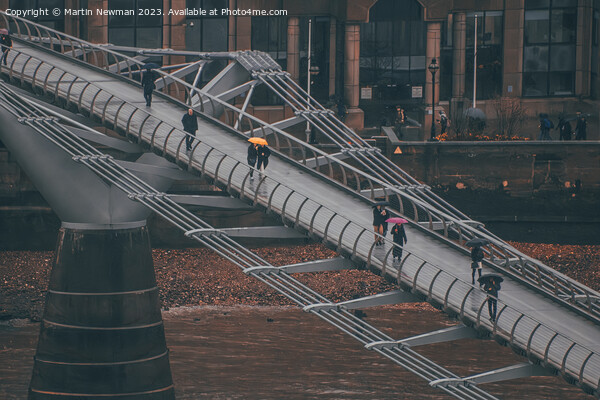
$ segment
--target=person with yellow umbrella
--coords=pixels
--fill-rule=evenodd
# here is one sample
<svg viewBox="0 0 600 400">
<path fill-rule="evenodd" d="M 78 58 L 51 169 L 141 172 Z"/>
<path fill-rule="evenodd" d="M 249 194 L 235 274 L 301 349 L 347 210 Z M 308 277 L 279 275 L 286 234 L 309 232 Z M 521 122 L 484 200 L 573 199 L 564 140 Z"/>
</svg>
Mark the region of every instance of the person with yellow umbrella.
<svg viewBox="0 0 600 400">
<path fill-rule="evenodd" d="M 252 168 L 256 167 L 259 171 L 259 173 L 267 167 L 268 163 L 268 159 L 271 154 L 270 149 L 266 146 L 268 146 L 268 142 L 262 138 L 253 137 L 248 140 L 250 143 L 248 150 L 247 162 Z M 253 180 L 253 169 L 251 169 L 250 174 L 250 180 Z"/>
</svg>

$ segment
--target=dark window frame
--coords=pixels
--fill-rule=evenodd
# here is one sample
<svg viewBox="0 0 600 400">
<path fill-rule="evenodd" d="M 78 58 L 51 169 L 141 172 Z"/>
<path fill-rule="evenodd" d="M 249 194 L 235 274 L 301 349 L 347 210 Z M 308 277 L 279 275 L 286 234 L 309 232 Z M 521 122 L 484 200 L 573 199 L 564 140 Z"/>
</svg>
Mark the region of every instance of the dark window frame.
<svg viewBox="0 0 600 400">
<path fill-rule="evenodd" d="M 573 67 L 568 71 L 552 70 L 553 49 L 559 47 L 572 46 L 574 53 L 572 58 L 576 59 L 577 43 L 577 10 L 576 1 L 571 1 L 570 5 L 568 0 L 548 0 L 539 5 L 531 4 L 531 0 L 525 2 L 523 49 L 522 96 L 527 98 L 570 97 L 576 96 L 576 68 L 575 61 L 573 61 Z M 575 25 L 573 39 L 569 41 L 553 41 L 552 32 L 553 34 L 553 11 L 560 11 L 568 10 L 574 11 Z M 528 43 L 527 28 L 527 12 L 532 11 L 543 11 L 547 10 L 548 17 L 547 40 L 542 42 L 534 42 Z M 547 48 L 545 71 L 526 71 L 526 58 L 528 49 L 537 48 Z M 551 87 L 552 77 L 564 73 L 571 73 L 571 91 L 568 93 L 551 93 Z M 545 94 L 526 94 L 526 78 L 541 74 L 545 74 L 546 81 L 545 86 Z"/>
<path fill-rule="evenodd" d="M 369 100 L 360 100 L 361 105 L 380 103 L 395 104 L 399 102 L 408 103 L 420 103 L 424 101 L 425 95 L 421 98 L 411 98 L 411 88 L 417 86 L 424 88 L 428 73 L 426 62 L 426 37 L 427 31 L 424 19 L 422 6 L 416 1 L 406 4 L 395 1 L 378 1 L 369 12 L 369 22 L 360 24 L 360 62 L 359 83 L 361 87 L 368 86 L 373 88 L 373 98 Z M 387 48 L 382 48 L 380 37 L 390 37 L 384 43 Z M 408 34 L 409 39 L 400 39 Z"/>
<path fill-rule="evenodd" d="M 491 89 L 489 89 L 489 93 L 485 92 L 488 79 L 482 73 L 478 72 L 477 93 L 477 100 L 489 100 L 502 95 L 503 85 L 504 43 L 504 22 L 505 16 L 503 10 L 488 10 L 467 13 L 466 25 L 467 25 L 465 53 L 465 96 L 468 98 L 472 97 L 473 85 L 473 61 L 474 43 L 469 44 L 469 37 L 473 35 L 473 30 L 469 25 L 469 19 L 477 15 L 478 19 L 477 45 L 478 55 L 478 65 L 482 65 L 482 58 L 485 53 L 485 50 L 490 49 L 489 54 L 491 55 L 495 49 L 499 54 L 499 60 L 500 66 L 497 72 L 498 76 L 492 80 L 495 86 Z M 486 39 L 486 26 L 488 17 L 499 17 L 501 30 L 500 43 L 486 43 L 490 39 Z"/>
<path fill-rule="evenodd" d="M 138 29 L 152 29 L 160 33 L 159 43 L 161 48 L 163 43 L 163 16 L 141 16 L 137 15 L 137 11 L 140 7 L 145 9 L 152 8 L 163 9 L 163 0 L 129 0 L 133 3 L 133 7 L 136 15 L 129 18 L 133 18 L 133 24 L 129 23 L 125 24 L 117 23 L 120 17 L 109 16 L 107 29 L 108 31 L 109 42 L 112 42 L 111 35 L 111 30 L 115 33 L 115 30 L 124 29 L 131 30 L 133 35 L 133 47 L 139 47 L 138 34 Z M 113 0 L 108 0 L 108 9 L 113 9 L 110 5 L 114 6 Z M 153 57 L 153 61 L 159 62 L 163 59 L 158 57 Z M 146 4 L 153 1 L 157 4 Z"/>
<path fill-rule="evenodd" d="M 269 53 L 276 62 L 281 65 L 284 71 L 287 66 L 287 40 L 288 16 L 257 16 L 251 18 L 251 49 L 264 52 Z M 251 100 L 252 106 L 280 106 L 285 103 L 267 87 L 265 84 L 256 86 Z M 258 27 L 265 28 L 267 33 L 266 37 L 261 34 L 259 39 L 257 36 L 259 32 Z M 274 41 L 270 34 L 274 30 L 278 33 Z M 274 28 L 273 24 L 278 24 Z"/>
</svg>

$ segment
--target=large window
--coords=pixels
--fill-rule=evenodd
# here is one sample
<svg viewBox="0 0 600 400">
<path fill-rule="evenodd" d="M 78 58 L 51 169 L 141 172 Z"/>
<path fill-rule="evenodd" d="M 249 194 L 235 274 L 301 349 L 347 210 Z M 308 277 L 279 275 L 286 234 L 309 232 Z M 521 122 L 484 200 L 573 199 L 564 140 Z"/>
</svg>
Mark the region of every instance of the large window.
<svg viewBox="0 0 600 400">
<path fill-rule="evenodd" d="M 311 96 L 323 103 L 328 102 L 329 92 L 330 33 L 330 21 L 329 17 L 312 17 L 311 20 L 312 35 L 311 33 L 311 66 L 313 70 L 311 77 Z M 308 47 L 309 17 L 301 17 L 299 20 L 299 48 L 300 52 L 299 69 L 299 81 L 301 86 L 306 90 L 307 85 L 308 67 Z"/>
<path fill-rule="evenodd" d="M 562 96 L 574 94 L 576 51 L 577 7 L 577 0 L 527 0 L 525 14 L 524 61 L 523 68 L 523 96 Z"/>
<path fill-rule="evenodd" d="M 373 86 L 373 99 L 392 102 L 402 99 L 410 99 L 413 86 L 424 86 L 425 82 L 426 61 L 425 52 L 425 26 L 421 16 L 423 10 L 416 0 L 405 1 L 379 0 L 370 10 L 370 22 L 361 24 L 360 64 L 360 86 Z"/>
<path fill-rule="evenodd" d="M 272 17 L 263 16 L 261 17 L 252 17 L 251 22 L 251 49 L 266 52 L 285 70 L 287 66 L 287 17 Z M 252 100 L 253 105 L 278 105 L 283 104 L 282 100 L 278 97 L 270 92 L 264 85 L 258 85 L 255 90 Z"/>
<path fill-rule="evenodd" d="M 440 57 L 438 61 L 440 66 L 439 75 L 439 100 L 444 101 L 450 100 L 452 96 L 453 57 L 453 27 L 454 23 L 452 14 L 449 14 L 447 20 L 442 23 L 441 36 L 441 42 Z"/>
<path fill-rule="evenodd" d="M 191 15 L 186 17 L 186 49 L 193 51 L 219 52 L 228 50 L 228 16 L 222 16 L 220 13 L 216 16 L 202 15 L 196 16 Z M 187 0 L 186 5 L 188 9 L 202 9 L 206 10 L 217 9 L 219 10 L 228 8 L 228 0 Z"/>
<path fill-rule="evenodd" d="M 465 95 L 469 98 L 473 96 L 473 90 L 475 38 L 475 15 L 477 18 L 477 99 L 486 100 L 502 94 L 503 48 L 503 11 L 486 11 L 486 12 L 467 13 L 466 31 Z"/>
<path fill-rule="evenodd" d="M 185 36 L 186 50 L 191 51 L 214 52 L 224 52 L 228 51 L 228 17 L 218 13 L 218 16 L 202 15 L 195 16 L 191 15 L 186 17 L 186 31 Z M 203 86 L 217 75 L 227 64 L 226 60 L 214 60 L 204 66 L 201 75 L 199 86 Z M 219 10 L 228 8 L 228 0 L 186 0 L 186 5 L 188 9 L 199 9 L 210 10 L 215 8 Z M 193 83 L 195 76 L 193 73 L 185 77 L 189 83 Z M 199 57 L 193 56 L 187 56 L 186 61 L 190 62 L 197 61 Z"/>
<path fill-rule="evenodd" d="M 114 15 L 109 16 L 108 27 L 108 36 L 109 42 L 116 45 L 146 48 L 162 48 L 162 15 Z M 134 10 L 143 9 L 149 10 L 154 9 L 163 9 L 163 0 L 109 0 L 108 4 L 109 10 Z"/>
<path fill-rule="evenodd" d="M 65 8 L 64 0 L 10 0 L 9 7 L 15 10 L 22 10 L 47 9 L 51 11 L 55 8 L 61 9 L 61 10 Z M 62 14 L 58 16 L 54 16 L 52 12 L 49 12 L 48 15 L 41 15 L 36 18 L 27 18 L 33 21 L 40 24 L 59 31 L 64 31 L 64 17 Z M 15 27 L 10 29 L 16 32 Z"/>
</svg>

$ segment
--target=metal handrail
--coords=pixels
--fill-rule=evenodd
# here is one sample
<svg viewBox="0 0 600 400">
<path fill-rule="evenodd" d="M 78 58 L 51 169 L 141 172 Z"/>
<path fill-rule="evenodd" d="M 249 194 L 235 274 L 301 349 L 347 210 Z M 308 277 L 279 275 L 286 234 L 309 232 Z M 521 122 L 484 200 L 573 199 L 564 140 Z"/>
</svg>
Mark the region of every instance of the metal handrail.
<svg viewBox="0 0 600 400">
<path fill-rule="evenodd" d="M 211 226 L 167 198 L 118 164 L 109 156 L 104 155 L 71 132 L 66 127 L 55 120 L 47 118 L 43 120 L 36 119 L 23 121 L 28 125 L 73 157 L 73 159 L 85 165 L 104 179 L 125 192 L 133 200 L 138 201 L 180 228 L 186 229 L 186 218 L 201 225 L 203 230 L 216 231 Z M 328 300 L 282 271 L 274 272 L 252 272 L 251 275 L 267 284 L 297 304 L 303 306 L 314 304 L 318 302 L 328 302 Z M 315 310 L 310 311 L 366 345 L 374 341 L 392 339 L 341 308 L 325 311 Z M 258 266 L 276 268 L 230 239 L 226 235 L 212 236 L 193 234 L 193 238 L 214 250 L 243 269 L 247 269 Z M 396 348 L 379 352 L 430 382 L 436 378 L 456 375 L 439 366 L 410 349 Z M 0 85 L 0 90 L 10 103 L 4 107 L 16 117 L 44 115 L 45 108 L 37 106 L 36 103 L 26 100 L 26 105 L 32 105 L 29 109 L 21 110 L 25 107 L 16 94 L 10 92 L 4 85 Z M 443 388 L 446 393 L 461 399 L 496 399 L 477 387 Z M 246 178 L 253 169 L 242 163 L 247 170 Z M 224 153 L 223 157 L 232 158 Z"/>
<path fill-rule="evenodd" d="M 514 333 L 518 325 L 521 321 L 526 319 L 535 323 L 536 327 L 526 340 L 527 346 L 526 350 L 529 356 L 533 356 L 551 365 L 562 373 L 568 375 L 577 379 L 581 382 L 585 382 L 585 374 L 586 368 L 589 362 L 596 353 L 588 348 L 577 344 L 574 339 L 562 334 L 556 333 L 548 343 L 543 351 L 537 351 L 535 355 L 531 348 L 531 344 L 535 334 L 541 326 L 550 331 L 554 331 L 541 322 L 524 314 L 513 307 L 506 304 L 499 300 L 500 307 L 496 322 L 492 324 L 481 322 L 481 314 L 485 304 L 485 300 L 481 302 L 475 317 L 465 314 L 465 305 L 468 299 L 474 291 L 474 288 L 452 274 L 447 272 L 423 259 L 407 250 L 404 250 L 406 255 L 402 263 L 403 265 L 409 257 L 417 258 L 422 263 L 410 281 L 409 276 L 401 274 L 402 264 L 395 275 L 399 284 L 403 282 L 410 285 L 416 291 L 431 298 L 432 294 L 431 290 L 439 276 L 446 275 L 450 277 L 452 282 L 448 287 L 443 297 L 445 306 L 449 304 L 447 300 L 456 283 L 459 282 L 469 288 L 462 301 L 460 307 L 456 306 L 448 307 L 461 315 L 464 320 L 474 322 L 477 327 L 482 327 L 494 331 L 497 335 L 514 344 Z M 74 135 L 73 134 L 72 141 L 78 141 L 81 147 L 86 147 L 94 150 L 84 154 L 79 153 L 76 151 L 71 151 L 69 147 L 69 143 L 65 144 L 65 141 L 60 141 L 48 134 L 47 128 L 42 134 L 54 142 L 70 154 L 75 157 L 88 156 L 92 156 L 89 160 L 97 163 L 110 162 L 111 159 L 103 155 L 98 151 L 90 146 Z M 561 337 L 571 342 L 573 344 L 569 347 L 569 351 L 562 357 L 562 361 L 558 363 L 552 360 L 548 359 L 548 353 L 551 345 L 556 337 Z M 569 352 L 576 347 L 586 350 L 587 354 L 583 363 L 576 372 L 572 368 L 568 368 L 567 364 Z M 497 328 L 501 323 L 502 316 L 507 309 L 513 310 L 519 315 L 516 321 L 510 329 L 510 335 L 506 335 L 507 329 L 497 332 Z M 437 270 L 434 277 L 427 287 L 418 284 L 418 280 L 419 272 L 426 266 L 430 266 Z M 216 151 L 222 155 L 220 164 L 224 158 L 231 158 L 236 163 L 232 170 L 235 170 L 240 164 L 248 170 L 243 181 L 242 185 L 244 184 L 252 168 L 244 163 L 234 159 L 215 148 L 203 142 L 202 146 L 209 148 L 205 157 L 208 158 L 212 151 Z M 286 185 L 276 181 L 266 176 L 262 180 L 268 179 L 273 181 L 275 184 L 273 191 L 269 197 L 269 204 L 275 190 L 283 187 L 290 191 L 288 197 L 295 193 L 305 198 L 303 204 L 307 201 L 315 202 L 310 200 L 305 196 Z M 55 120 L 47 119 L 28 122 L 27 124 L 40 131 L 40 125 L 50 125 L 58 123 Z M 338 215 L 331 209 L 320 204 L 315 213 L 311 219 L 310 228 L 313 233 L 314 231 L 313 223 L 315 215 L 323 209 L 328 210 L 332 215 L 327 225 Z M 348 220 L 346 227 L 350 224 L 356 225 L 363 230 L 357 237 L 353 246 L 353 254 L 363 233 L 370 230 Z M 134 196 L 134 200 L 144 200 L 144 193 L 128 191 L 127 187 L 120 187 L 121 189 Z M 119 168 L 119 176 L 124 175 L 132 175 L 116 164 L 112 168 Z M 253 200 L 254 198 L 249 193 L 245 193 L 242 186 L 238 192 L 248 199 Z M 152 192 L 154 196 L 160 197 L 162 194 L 147 186 L 146 190 Z M 226 258 L 240 266 L 239 262 L 236 262 L 232 255 L 226 253 Z M 341 233 L 337 240 L 337 247 L 343 247 L 342 238 Z M 156 210 L 156 206 L 145 204 L 157 211 L 164 217 L 165 211 Z M 165 218 L 178 227 L 178 222 L 173 220 L 173 216 Z M 258 265 L 270 265 L 263 260 L 259 260 Z M 93 170 L 97 168 L 97 165 L 86 164 Z M 385 267 L 389 254 L 388 250 L 383 266 Z M 282 214 L 282 218 L 286 218 L 286 214 L 283 210 L 279 210 Z M 331 242 L 335 245 L 335 238 L 327 238 Z M 135 176 L 129 176 L 128 180 L 136 180 Z M 228 184 L 231 188 L 231 177 L 228 177 Z M 38 106 L 42 111 L 49 110 Z M 199 237 L 194 236 L 195 239 L 201 241 Z M 184 135 L 180 143 L 186 139 Z M 288 215 L 293 218 L 293 212 Z M 320 312 L 316 314 L 323 318 Z M 105 179 L 111 177 L 104 175 Z M 252 266 L 255 264 L 251 264 L 244 267 Z M 268 209 L 276 211 L 271 207 Z M 3 94 L 6 96 L 6 89 Z M 374 263 L 369 265 L 377 266 Z M 203 223 L 211 228 L 207 223 Z M 267 280 L 265 283 L 270 284 Z M 222 177 L 222 181 L 226 180 Z M 216 170 L 214 175 L 217 175 Z M 592 384 L 586 383 L 591 386 Z M 297 302 L 297 300 L 291 299 Z M 396 244 L 391 245 L 396 246 Z"/>
<path fill-rule="evenodd" d="M 206 93 L 201 93 L 184 81 L 162 71 L 158 71 L 163 81 L 168 78 L 174 82 L 177 90 L 182 85 L 189 100 L 192 91 L 202 99 L 200 103 L 202 109 L 207 102 L 214 109 L 216 103 L 229 111 L 257 124 L 263 132 L 265 127 L 280 136 L 298 145 L 301 149 L 306 149 L 326 160 L 330 169 L 329 178 L 333 178 L 332 165 L 337 165 L 346 177 L 346 170 L 352 171 L 357 178 L 357 192 L 361 192 L 359 176 L 364 177 L 372 189 L 375 183 L 395 193 L 401 203 L 403 198 L 412 204 L 414 210 L 423 209 L 428 217 L 429 229 L 436 237 L 443 237 L 432 229 L 434 221 L 438 221 L 451 228 L 445 230 L 446 238 L 451 239 L 448 230 L 458 235 L 460 244 L 464 242 L 464 235 L 467 234 L 466 239 L 478 236 L 486 237 L 491 243 L 487 251 L 494 263 L 490 265 L 494 268 L 507 273 L 514 278 L 527 284 L 562 304 L 570 307 L 597 322 L 600 321 L 600 308 L 595 301 L 600 294 L 546 266 L 537 260 L 527 256 L 508 245 L 494 235 L 485 230 L 474 228 L 467 224 L 425 202 L 421 199 L 398 189 L 321 151 L 227 103 Z M 139 61 L 100 46 L 95 45 L 17 17 L 0 13 L 8 24 L 7 17 L 25 24 L 28 38 L 33 42 L 48 42 L 52 44 L 58 39 L 61 49 L 65 47 L 62 37 L 69 41 L 69 47 L 75 41 L 82 47 L 90 48 L 96 64 L 99 64 L 94 51 L 101 51 L 104 59 L 108 61 L 108 54 L 116 60 L 124 59 L 129 69 L 129 79 L 133 81 L 131 65 L 143 66 Z M 41 40 L 40 28 L 47 33 L 50 40 Z M 30 24 L 38 33 L 38 38 L 31 36 Z M 535 276 L 529 276 L 528 271 L 532 267 L 535 271 Z M 569 302 L 560 296 L 561 292 L 565 293 L 570 300 Z M 517 264 L 510 264 L 510 258 L 517 258 Z M 579 300 L 580 295 L 585 296 L 586 302 Z M 419 223 L 417 211 L 415 220 L 410 222 Z M 17 30 L 21 36 L 20 26 L 17 22 Z M 166 93 L 168 84 L 161 89 Z M 304 160 L 306 162 L 306 151 L 303 150 Z M 88 62 L 84 51 L 84 62 Z M 290 144 L 289 153 L 294 152 Z M 503 265 L 497 259 L 505 260 Z M 50 33 L 56 34 L 54 38 Z M 108 63 L 104 69 L 108 69 Z"/>
</svg>

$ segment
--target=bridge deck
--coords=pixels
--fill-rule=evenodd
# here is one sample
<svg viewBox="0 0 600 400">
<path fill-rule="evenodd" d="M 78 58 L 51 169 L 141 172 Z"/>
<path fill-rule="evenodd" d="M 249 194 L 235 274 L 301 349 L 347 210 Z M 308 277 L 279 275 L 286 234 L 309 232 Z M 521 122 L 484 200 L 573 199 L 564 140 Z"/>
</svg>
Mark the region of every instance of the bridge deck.
<svg viewBox="0 0 600 400">
<path fill-rule="evenodd" d="M 213 177 L 218 169 L 218 180 L 225 184 L 229 181 L 232 190 L 243 193 L 242 197 L 253 198 L 281 215 L 284 208 L 287 218 L 293 220 L 298 215 L 298 225 L 306 229 L 312 228 L 317 235 L 322 236 L 327 232 L 327 238 L 336 243 L 341 234 L 341 247 L 393 276 L 401 275 L 403 282 L 414 284 L 416 289 L 457 312 L 462 311 L 465 318 L 479 323 L 481 327 L 513 341 L 515 346 L 525 350 L 529 349 L 538 359 L 545 359 L 554 367 L 565 365 L 572 376 L 580 377 L 596 390 L 600 375 L 600 331 L 596 325 L 520 284 L 508 279 L 503 283 L 498 308 L 500 314 L 496 325 L 488 321 L 484 293 L 470 285 L 471 278 L 470 257 L 419 229 L 407 227 L 408 242 L 404 249 L 411 255 L 406 258 L 400 274 L 398 267 L 383 263 L 390 246 L 374 249 L 372 245 L 371 209 L 368 204 L 323 180 L 275 156 L 271 157 L 265 180 L 262 184 L 258 177 L 251 183 L 245 178 L 248 170 L 245 166 L 247 142 L 224 127 L 200 118 L 197 139 L 203 143 L 195 149 L 191 162 L 193 169 L 201 170 Z M 37 86 L 42 84 L 50 71 L 47 90 L 54 91 L 59 80 L 58 93 L 60 97 L 69 97 L 76 103 L 80 98 L 82 108 L 93 109 L 96 114 L 109 102 L 105 118 L 112 122 L 118 110 L 118 125 L 137 135 L 140 130 L 143 141 L 152 142 L 162 149 L 167 138 L 166 153 L 175 158 L 183 134 L 180 130 L 184 107 L 157 96 L 153 99 L 152 108 L 147 108 L 140 88 L 97 70 L 78 64 L 36 48 L 16 44 L 9 57 L 9 66 L 16 52 L 21 51 L 34 57 L 25 67 L 23 78 L 29 82 L 35 73 Z M 27 58 L 18 57 L 13 66 L 13 71 L 20 71 Z M 47 61 L 57 68 L 52 69 L 46 64 L 39 65 L 39 60 Z M 583 346 L 595 353 L 592 357 L 578 346 Z M 181 153 L 181 160 L 189 161 L 186 154 Z M 102 89 L 99 95 L 92 86 Z M 210 151 L 213 147 L 223 152 Z M 90 87 L 85 81 L 94 82 Z M 77 76 L 80 80 L 71 84 Z M 13 78 L 22 78 L 17 73 Z"/>
</svg>

